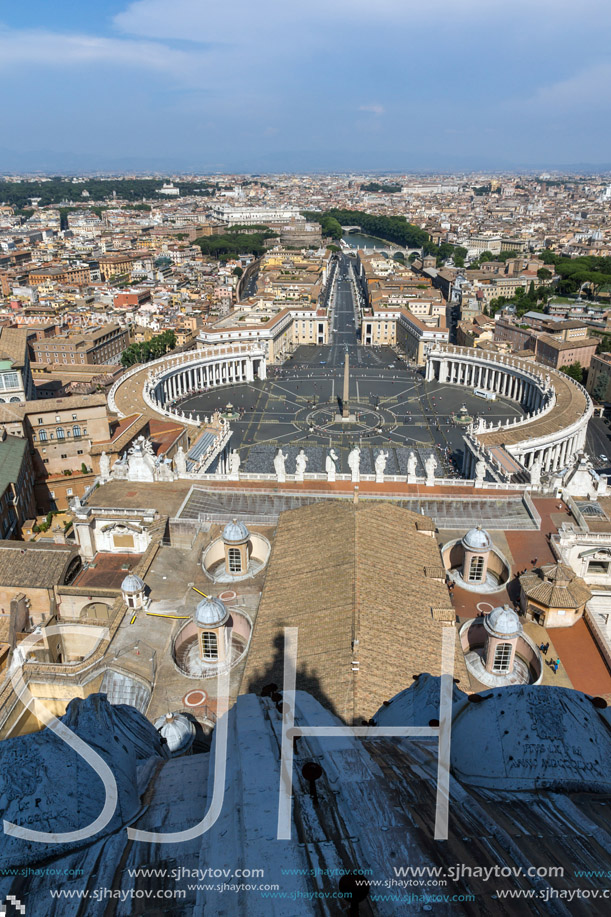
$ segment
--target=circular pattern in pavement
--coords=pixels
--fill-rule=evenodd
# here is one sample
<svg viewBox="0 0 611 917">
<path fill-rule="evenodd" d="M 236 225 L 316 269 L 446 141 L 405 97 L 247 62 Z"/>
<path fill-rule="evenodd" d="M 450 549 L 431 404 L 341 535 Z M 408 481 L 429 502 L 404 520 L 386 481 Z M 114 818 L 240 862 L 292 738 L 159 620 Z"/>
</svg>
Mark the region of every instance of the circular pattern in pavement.
<svg viewBox="0 0 611 917">
<path fill-rule="evenodd" d="M 188 692 L 183 698 L 183 702 L 186 707 L 198 707 L 204 705 L 207 699 L 207 693 L 200 689 L 195 689 Z"/>
<path fill-rule="evenodd" d="M 397 423 L 395 416 L 391 411 L 386 409 L 374 408 L 367 404 L 349 402 L 349 419 L 342 419 L 338 403 L 328 402 L 313 409 L 307 408 L 298 411 L 294 420 L 295 425 L 305 430 L 327 435 L 353 436 L 357 438 L 367 434 L 381 431 L 384 426 L 387 435 L 393 430 Z"/>
</svg>

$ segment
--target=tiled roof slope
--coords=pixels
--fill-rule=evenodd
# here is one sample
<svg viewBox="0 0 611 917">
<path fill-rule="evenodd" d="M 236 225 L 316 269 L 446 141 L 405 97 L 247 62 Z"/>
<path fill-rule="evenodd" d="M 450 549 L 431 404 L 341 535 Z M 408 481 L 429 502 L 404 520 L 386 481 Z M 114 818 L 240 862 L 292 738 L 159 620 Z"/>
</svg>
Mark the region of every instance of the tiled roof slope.
<svg viewBox="0 0 611 917">
<path fill-rule="evenodd" d="M 383 701 L 411 684 L 413 675 L 422 672 L 440 674 L 442 619 L 455 620 L 446 584 L 429 574 L 441 565 L 436 539 L 420 531 L 423 516 L 389 503 L 364 501 L 357 505 L 340 501 L 329 501 L 285 512 L 280 518 L 241 688 L 242 694 L 272 681 L 282 686 L 283 627 L 298 627 L 297 687 L 309 690 L 347 722 L 370 718 Z M 456 650 L 455 676 L 466 691 L 469 683 L 462 653 Z"/>
</svg>

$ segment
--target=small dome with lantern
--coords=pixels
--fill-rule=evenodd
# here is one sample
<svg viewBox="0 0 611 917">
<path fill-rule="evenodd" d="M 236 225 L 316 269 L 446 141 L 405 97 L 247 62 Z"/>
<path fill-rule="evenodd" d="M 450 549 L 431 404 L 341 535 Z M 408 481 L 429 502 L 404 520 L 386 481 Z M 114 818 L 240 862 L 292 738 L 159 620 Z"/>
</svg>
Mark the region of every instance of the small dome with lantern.
<svg viewBox="0 0 611 917">
<path fill-rule="evenodd" d="M 492 545 L 492 540 L 487 531 L 480 526 L 478 526 L 469 530 L 462 539 L 463 545 L 467 550 L 474 551 L 487 551 L 491 549 Z"/>
<path fill-rule="evenodd" d="M 165 716 L 159 717 L 154 724 L 155 728 L 163 739 L 165 739 L 171 756 L 176 757 L 185 753 L 190 750 L 195 738 L 195 726 L 187 717 L 179 713 L 168 712 Z"/>
<path fill-rule="evenodd" d="M 484 625 L 488 633 L 498 637 L 506 638 L 515 636 L 521 633 L 523 628 L 518 615 L 509 605 L 503 605 L 495 608 L 488 614 L 484 618 Z"/>
<path fill-rule="evenodd" d="M 229 612 L 224 604 L 220 599 L 213 597 L 207 597 L 200 601 L 197 605 L 194 616 L 194 620 L 199 626 L 213 628 L 221 626 L 226 623 L 229 617 Z"/>
<path fill-rule="evenodd" d="M 224 543 L 240 544 L 246 541 L 250 538 L 250 532 L 244 523 L 235 518 L 224 527 L 222 536 Z"/>
<path fill-rule="evenodd" d="M 144 581 L 137 575 L 130 572 L 123 580 L 121 584 L 121 591 L 126 594 L 133 595 L 143 591 L 145 587 Z"/>
</svg>

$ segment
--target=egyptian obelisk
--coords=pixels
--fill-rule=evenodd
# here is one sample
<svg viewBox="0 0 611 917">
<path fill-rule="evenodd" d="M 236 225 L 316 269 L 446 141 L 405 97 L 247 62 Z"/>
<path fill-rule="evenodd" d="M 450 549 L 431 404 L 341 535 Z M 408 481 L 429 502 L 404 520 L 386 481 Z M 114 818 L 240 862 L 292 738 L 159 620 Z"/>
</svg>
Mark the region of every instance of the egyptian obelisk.
<svg viewBox="0 0 611 917">
<path fill-rule="evenodd" d="M 343 393 L 342 400 L 342 416 L 345 420 L 349 419 L 349 408 L 348 404 L 349 400 L 349 352 L 346 350 L 345 354 L 344 369 Z"/>
</svg>

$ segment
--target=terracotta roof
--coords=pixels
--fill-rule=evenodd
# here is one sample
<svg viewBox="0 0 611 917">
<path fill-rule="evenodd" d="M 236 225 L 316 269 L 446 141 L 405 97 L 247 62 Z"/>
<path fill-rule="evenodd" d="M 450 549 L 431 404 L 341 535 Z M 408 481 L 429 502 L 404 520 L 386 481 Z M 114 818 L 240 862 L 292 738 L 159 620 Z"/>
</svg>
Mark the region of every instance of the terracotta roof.
<svg viewBox="0 0 611 917">
<path fill-rule="evenodd" d="M 2 540 L 0 544 L 0 585 L 37 588 L 50 588 L 55 585 L 62 585 L 68 565 L 78 554 L 77 548 L 71 546 L 58 544 L 49 544 L 38 542 L 30 543 Z"/>
<path fill-rule="evenodd" d="M 56 413 L 63 410 L 71 410 L 89 408 L 106 404 L 107 398 L 104 394 L 90 394 L 55 398 L 34 400 L 18 403 L 0 405 L 0 422 L 15 421 L 21 421 L 25 417 L 33 414 Z"/>
<path fill-rule="evenodd" d="M 413 675 L 423 672 L 440 673 L 442 621 L 444 609 L 450 622 L 456 620 L 445 582 L 426 574 L 441 567 L 439 549 L 435 539 L 416 528 L 423 516 L 389 503 L 331 501 L 284 512 L 280 517 L 241 687 L 242 694 L 271 682 L 282 683 L 283 627 L 298 627 L 297 687 L 309 690 L 347 722 L 370 718 L 383 701 L 411 684 Z M 464 659 L 457 643 L 455 673 L 466 690 L 469 685 Z"/>
<path fill-rule="evenodd" d="M 592 597 L 591 591 L 587 586 L 584 580 L 576 575 L 570 566 L 558 563 L 545 565 L 534 571 L 527 573 L 520 577 L 520 585 L 526 596 L 539 604 L 552 608 L 575 608 L 580 607 Z"/>
<path fill-rule="evenodd" d="M 0 358 L 9 359 L 12 363 L 14 367 L 19 368 L 25 365 L 27 357 L 27 337 L 32 334 L 32 329 L 0 328 Z"/>
</svg>

